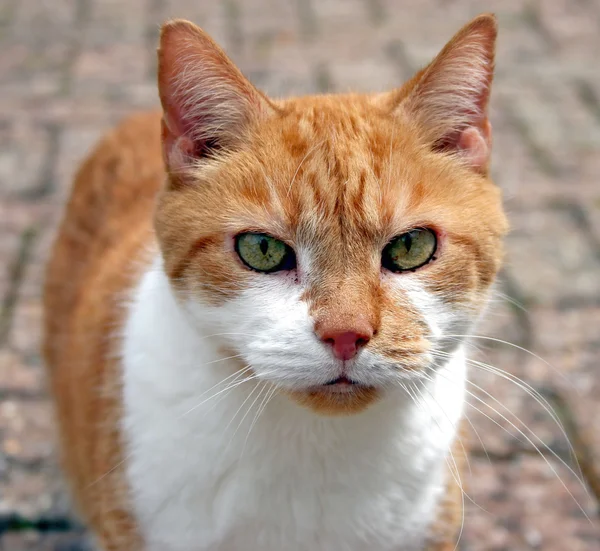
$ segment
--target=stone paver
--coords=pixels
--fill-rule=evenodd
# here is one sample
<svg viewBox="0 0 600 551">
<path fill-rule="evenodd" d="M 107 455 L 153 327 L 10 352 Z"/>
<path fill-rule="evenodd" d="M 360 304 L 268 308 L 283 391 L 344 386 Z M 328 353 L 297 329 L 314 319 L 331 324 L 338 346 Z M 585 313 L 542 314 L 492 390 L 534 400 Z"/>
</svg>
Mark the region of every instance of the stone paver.
<svg viewBox="0 0 600 551">
<path fill-rule="evenodd" d="M 600 549 L 598 502 L 600 498 L 600 336 L 600 70 L 600 3 L 593 0 L 503 0 L 450 2 L 443 0 L 160 0 L 5 0 L 0 6 L 0 308 L 0 551 L 87 549 L 70 512 L 51 451 L 53 434 L 39 351 L 40 291 L 45 258 L 75 168 L 100 135 L 125 114 L 156 105 L 155 52 L 159 23 L 170 17 L 189 18 L 209 31 L 257 85 L 274 95 L 353 90 L 382 90 L 399 84 L 434 54 L 459 26 L 483 9 L 497 12 L 501 29 L 492 110 L 495 139 L 494 175 L 504 191 L 513 231 L 508 240 L 507 262 L 493 307 L 478 333 L 516 345 L 476 337 L 467 413 L 473 425 L 471 473 L 465 482 L 467 513 L 461 548 L 465 551 L 542 549 L 546 551 L 590 551 Z M 556 412 L 553 416 L 531 396 L 536 393 Z M 570 439 L 581 465 L 575 465 L 564 431 Z"/>
</svg>

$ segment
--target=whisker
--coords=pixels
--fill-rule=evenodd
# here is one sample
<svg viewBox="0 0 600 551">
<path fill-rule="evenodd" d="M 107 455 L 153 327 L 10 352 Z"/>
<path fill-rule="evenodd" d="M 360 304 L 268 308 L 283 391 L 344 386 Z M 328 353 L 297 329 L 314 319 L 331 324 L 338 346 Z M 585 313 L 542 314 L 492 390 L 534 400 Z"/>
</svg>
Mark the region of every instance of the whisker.
<svg viewBox="0 0 600 551">
<path fill-rule="evenodd" d="M 571 387 L 573 387 L 573 385 L 565 375 L 543 358 L 531 351 L 519 345 L 497 338 L 479 335 L 462 335 L 446 335 L 442 338 L 465 338 L 469 339 L 472 338 L 501 343 L 519 350 L 525 352 L 543 363 L 557 374 L 565 382 Z"/>
<path fill-rule="evenodd" d="M 562 421 L 554 409 L 554 408 L 542 394 L 522 379 L 499 368 L 485 363 L 474 360 L 470 360 L 471 365 L 484 371 L 498 376 L 512 383 L 535 400 L 538 405 L 548 414 L 560 431 L 568 447 L 571 460 L 573 460 L 582 476 L 581 468 L 579 464 L 575 450 L 572 444 Z"/>
<path fill-rule="evenodd" d="M 468 389 L 464 389 L 467 393 L 479 402 L 489 408 L 496 414 L 517 431 L 533 448 L 537 452 L 547 465 L 588 521 L 593 524 L 592 520 L 589 517 L 582 506 L 569 489 L 554 467 L 531 438 L 504 415 Z M 553 450 L 538 437 L 535 433 L 507 408 L 503 406 L 505 410 L 512 415 L 542 444 L 544 449 L 548 450 L 559 462 L 570 471 L 585 489 L 585 485 L 570 466 Z M 467 404 L 487 418 L 503 430 L 513 437 L 509 430 L 469 401 L 466 401 Z M 470 380 L 466 382 L 473 384 Z"/>
<path fill-rule="evenodd" d="M 94 486 L 99 483 L 108 476 L 114 472 L 129 459 L 130 459 L 133 453 L 129 453 L 115 465 L 100 476 L 88 484 L 85 488 L 86 491 Z"/>
<path fill-rule="evenodd" d="M 453 453 L 452 448 L 448 449 L 449 457 L 445 455 L 445 461 L 451 474 L 461 493 L 461 524 L 456 543 L 453 551 L 457 551 L 463 534 L 465 521 L 465 496 L 472 503 L 481 509 L 485 511 L 482 507 L 475 502 L 466 492 L 464 488 L 457 463 Z M 468 457 L 461 441 L 460 443 L 466 458 Z M 441 408 L 435 399 L 433 401 Z M 457 434 L 458 439 L 460 440 L 460 438 Z"/>
<path fill-rule="evenodd" d="M 458 465 L 451 450 L 449 450 L 450 458 L 447 456 L 444 457 L 446 463 L 449 471 L 454 481 L 461 492 L 463 516 L 464 518 L 464 500 L 465 494 L 472 503 L 476 504 L 465 492 L 459 472 Z M 417 407 L 424 408 L 424 404 L 421 403 L 417 397 L 412 394 L 406 385 L 399 381 L 398 383 L 411 399 Z M 442 430 L 437 421 L 435 421 L 441 432 Z"/>
<path fill-rule="evenodd" d="M 200 394 L 196 399 L 200 399 L 211 391 L 225 383 L 230 382 L 230 383 L 238 379 L 239 375 L 246 373 L 252 369 L 250 365 L 246 365 L 245 367 L 240 370 L 236 371 L 227 377 L 219 381 L 211 387 Z M 229 380 L 233 378 L 233 381 L 229 381 Z M 183 416 L 187 415 L 187 413 L 184 415 Z"/>
<path fill-rule="evenodd" d="M 241 378 L 244 376 L 244 372 L 240 372 L 237 377 L 230 381 L 230 386 L 226 389 L 230 392 L 223 392 L 213 403 L 209 408 L 203 411 L 203 417 L 205 417 L 214 411 L 219 404 L 225 399 L 229 396 L 230 393 L 237 386 L 232 384 L 236 382 L 241 382 Z"/>
<path fill-rule="evenodd" d="M 483 388 L 469 380 L 467 380 L 468 383 L 481 392 L 482 392 L 496 403 L 501 406 L 507 411 L 524 427 L 543 445 L 544 449 L 546 449 L 562 464 L 563 464 L 582 486 L 586 491 L 589 494 L 582 479 L 568 464 L 562 457 L 549 446 L 530 429 L 517 415 L 512 412 L 497 399 Z M 497 414 L 501 415 L 501 414 L 492 408 Z M 491 406 L 483 401 L 489 407 Z"/>
<path fill-rule="evenodd" d="M 268 404 L 274 395 L 277 390 L 277 385 L 272 385 L 270 389 L 266 393 L 258 407 L 257 412 L 250 426 L 243 445 L 242 451 L 240 455 L 240 459 L 243 457 L 249 437 L 251 432 L 259 418 L 265 410 Z"/>
<path fill-rule="evenodd" d="M 218 336 L 242 336 L 261 337 L 262 335 L 258 333 L 236 332 L 223 332 L 219 333 L 215 333 L 208 335 L 203 335 L 199 338 L 203 340 L 210 338 L 212 338 Z"/>
<path fill-rule="evenodd" d="M 437 401 L 431 392 L 430 389 L 425 386 L 424 388 L 429 394 L 432 399 L 433 403 L 437 406 L 439 410 L 446 418 L 451 426 L 455 426 L 454 425 L 448 416 L 447 413 Z M 469 472 L 472 475 L 471 467 L 467 452 L 462 440 L 461 436 L 457 432 L 456 437 L 458 440 L 461 447 L 466 460 Z M 434 418 L 436 424 L 440 430 L 440 433 L 444 434 L 444 431 L 436 419 Z M 422 397 L 421 390 L 416 384 L 412 383 L 417 393 L 417 390 Z M 429 381 L 434 382 L 433 378 L 429 378 Z"/>
<path fill-rule="evenodd" d="M 228 424 L 225 432 L 232 422 L 237 416 L 245 404 L 252 396 L 260 385 L 260 390 L 252 402 L 246 410 L 245 414 L 242 417 L 225 448 L 224 453 L 228 450 L 235 437 L 249 413 L 262 394 L 264 390 L 268 387 L 268 383 L 266 382 L 259 381 L 254 388 L 249 394 L 240 407 L 236 412 L 231 420 Z"/>
<path fill-rule="evenodd" d="M 201 406 L 205 403 L 211 400 L 217 396 L 240 385 L 260 377 L 266 375 L 266 373 L 261 374 L 256 374 L 252 375 L 234 383 L 203 400 L 191 408 L 179 417 L 177 418 L 180 419 L 188 415 L 195 410 Z"/>
<path fill-rule="evenodd" d="M 243 356 L 243 354 L 237 354 L 233 355 L 217 359 L 206 363 L 199 367 L 202 368 L 209 365 L 210 365 L 225 361 L 230 359 L 234 359 Z"/>
<path fill-rule="evenodd" d="M 500 291 L 495 291 L 494 294 L 498 296 L 502 299 L 508 302 L 524 312 L 527 313 L 528 311 L 523 304 L 506 294 Z"/>
<path fill-rule="evenodd" d="M 576 453 L 564 426 L 551 404 L 534 388 L 521 378 L 506 371 L 486 363 L 467 358 L 466 360 L 471 365 L 484 371 L 498 376 L 512 383 L 535 400 L 556 424 L 568 446 L 571 458 L 576 465 L 581 478 L 583 476 Z M 439 354 L 443 356 L 446 353 L 438 351 L 433 354 Z M 475 384 L 470 381 L 471 384 Z"/>
<path fill-rule="evenodd" d="M 474 501 L 467 492 L 464 491 L 460 477 L 457 464 L 451 450 L 450 451 L 451 458 L 457 472 L 458 480 L 455 477 L 455 481 L 465 496 L 471 503 L 484 512 L 492 514 L 482 506 Z M 456 436 L 462 449 L 464 457 L 467 463 L 469 474 L 472 475 L 472 471 L 468 454 L 463 443 L 462 439 L 457 432 Z M 425 386 L 421 389 L 427 390 L 433 401 L 446 417 L 450 423 L 452 426 L 452 424 L 446 413 L 434 397 L 429 388 Z M 434 379 L 428 376 L 427 378 L 430 382 L 434 382 Z M 436 422 L 441 432 L 444 432 L 437 421 Z M 423 396 L 420 388 L 418 389 L 422 398 Z M 448 464 L 449 469 L 452 467 Z M 464 508 L 464 501 L 463 506 Z"/>
<path fill-rule="evenodd" d="M 91 482 L 86 486 L 86 490 L 91 488 L 96 485 L 116 471 L 120 467 L 133 456 L 131 452 L 127 454 L 112 467 Z M 235 377 L 234 381 L 242 376 L 246 372 L 252 368 L 248 365 L 243 369 L 234 373 L 221 381 L 200 395 L 201 397 L 211 390 L 223 384 L 233 377 Z M 238 385 L 232 385 L 223 390 L 230 390 Z M 191 412 L 191 410 L 180 417 L 180 418 Z M 192 409 L 201 405 L 200 404 Z"/>
<path fill-rule="evenodd" d="M 229 428 L 237 416 L 244 406 L 251 398 L 254 393 L 260 385 L 261 381 L 257 381 L 252 391 L 248 395 L 242 402 L 228 423 L 223 430 L 223 433 L 227 433 Z M 262 390 L 264 387 L 260 389 L 262 393 Z"/>
</svg>

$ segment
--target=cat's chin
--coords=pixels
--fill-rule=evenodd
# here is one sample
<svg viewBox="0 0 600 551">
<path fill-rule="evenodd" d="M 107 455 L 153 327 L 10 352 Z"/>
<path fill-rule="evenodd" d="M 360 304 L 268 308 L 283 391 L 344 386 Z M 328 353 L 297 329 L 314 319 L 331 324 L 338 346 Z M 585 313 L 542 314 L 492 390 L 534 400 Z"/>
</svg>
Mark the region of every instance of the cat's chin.
<svg viewBox="0 0 600 551">
<path fill-rule="evenodd" d="M 350 415 L 361 413 L 381 398 L 381 390 L 375 387 L 358 385 L 339 387 L 339 389 L 337 384 L 333 387 L 327 385 L 323 385 L 318 387 L 314 387 L 304 390 L 290 390 L 286 392 L 290 398 L 300 405 L 309 409 L 318 414 L 331 416 Z"/>
</svg>

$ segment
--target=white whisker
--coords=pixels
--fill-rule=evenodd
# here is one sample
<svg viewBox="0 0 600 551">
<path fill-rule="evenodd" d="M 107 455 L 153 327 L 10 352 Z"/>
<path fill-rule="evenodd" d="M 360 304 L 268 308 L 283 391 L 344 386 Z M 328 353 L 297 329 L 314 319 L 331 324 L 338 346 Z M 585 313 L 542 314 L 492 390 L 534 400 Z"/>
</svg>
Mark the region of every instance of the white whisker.
<svg viewBox="0 0 600 551">
<path fill-rule="evenodd" d="M 476 400 L 490 409 L 519 433 L 534 449 L 544 461 L 580 510 L 588 521 L 592 522 L 580 503 L 575 497 L 548 459 L 542 452 L 532 439 L 522 430 L 505 416 L 489 404 L 472 392 L 467 389 L 464 390 Z M 519 423 L 526 429 L 542 444 L 544 449 L 548 450 L 558 461 L 572 473 L 585 490 L 585 485 L 572 468 L 553 450 L 544 442 L 526 425 L 513 413 L 499 402 L 498 402 L 505 410 L 516 418 Z M 466 401 L 467 404 L 490 420 L 512 437 L 515 437 L 509 430 L 469 401 Z M 495 400 L 487 391 L 486 394 Z M 466 382 L 474 385 L 470 380 Z"/>
<path fill-rule="evenodd" d="M 461 525 L 454 550 L 455 551 L 458 547 L 463 534 L 465 518 L 465 496 L 475 505 L 478 506 L 473 499 L 468 496 L 464 489 L 460 475 L 460 471 L 452 450 L 450 446 L 448 450 L 449 456 L 444 457 L 450 473 L 461 493 Z M 423 407 L 423 405 L 419 402 L 418 397 L 413 396 L 406 386 L 400 383 L 402 387 L 409 395 L 417 407 Z M 441 432 L 444 432 L 435 418 L 434 420 Z M 466 452 L 463 446 L 463 450 L 466 458 Z M 433 401 L 441 408 L 436 400 Z M 415 386 L 415 392 L 417 389 L 415 384 Z M 423 398 L 422 393 L 421 396 Z"/>
<path fill-rule="evenodd" d="M 243 457 L 251 432 L 259 418 L 260 417 L 277 390 L 277 385 L 272 385 L 270 389 L 268 389 L 266 393 L 258 407 L 257 411 L 247 433 L 242 450 L 239 458 Z"/>
<path fill-rule="evenodd" d="M 534 388 L 525 381 L 510 373 L 489 364 L 467 358 L 467 362 L 471 365 L 484 371 L 498 376 L 512 383 L 531 397 L 539 404 L 554 422 L 560 431 L 568 447 L 571 458 L 574 462 L 579 472 L 579 481 L 583 476 L 576 453 L 564 426 L 551 404 Z M 438 351 L 434 353 L 444 357 L 446 353 Z M 498 400 L 490 395 L 494 400 L 500 404 Z M 481 391 L 489 395 L 485 390 L 481 389 Z M 473 385 L 472 381 L 467 381 Z"/>
<path fill-rule="evenodd" d="M 220 395 L 225 392 L 245 383 L 258 378 L 266 374 L 256 374 L 252 375 L 234 383 L 203 400 L 188 410 L 177 419 L 180 419 L 188 415 L 195 410 L 201 406 L 205 403 Z"/>
<path fill-rule="evenodd" d="M 237 416 L 243 407 L 250 399 L 254 394 L 260 386 L 260 390 L 252 402 L 246 410 L 245 414 L 243 415 L 224 450 L 226 452 L 233 441 L 235 437 L 252 408 L 257 401 L 260 397 L 263 392 L 267 387 L 268 383 L 261 381 L 259 381 L 240 406 L 228 424 L 224 432 L 225 434 L 233 421 Z"/>
<path fill-rule="evenodd" d="M 444 335 L 444 338 L 464 338 L 469 339 L 473 338 L 478 339 L 501 343 L 527 353 L 544 364 L 551 369 L 565 382 L 571 387 L 573 388 L 572 382 L 568 380 L 568 378 L 555 367 L 543 358 L 531 351 L 519 345 L 497 338 L 478 335 Z"/>
</svg>

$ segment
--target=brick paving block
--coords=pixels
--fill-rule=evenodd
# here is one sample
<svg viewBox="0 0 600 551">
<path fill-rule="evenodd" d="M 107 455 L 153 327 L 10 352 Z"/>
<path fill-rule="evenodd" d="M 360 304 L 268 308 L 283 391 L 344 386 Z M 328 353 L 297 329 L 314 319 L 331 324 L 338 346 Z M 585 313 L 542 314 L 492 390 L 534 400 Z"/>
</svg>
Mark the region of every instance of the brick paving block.
<svg viewBox="0 0 600 551">
<path fill-rule="evenodd" d="M 531 144 L 515 124 L 514 116 L 507 108 L 513 93 L 500 86 L 500 79 L 496 79 L 496 85 L 492 93 L 490 118 L 493 130 L 492 175 L 496 184 L 501 187 L 509 217 L 514 207 L 537 207 L 541 200 L 548 199 L 563 198 L 571 195 L 571 187 L 562 182 L 547 176 L 540 165 L 539 160 L 532 155 Z"/>
<path fill-rule="evenodd" d="M 159 99 L 157 90 L 154 79 L 150 82 L 138 82 L 122 86 L 118 86 L 113 89 L 116 93 L 111 92 L 113 101 L 118 101 L 129 107 L 129 112 L 151 109 L 155 109 L 159 107 Z"/>
<path fill-rule="evenodd" d="M 3 99 L 7 97 L 22 98 L 22 89 L 27 88 L 28 99 L 46 100 L 61 92 L 65 64 L 70 53 L 70 44 L 76 3 L 69 0 L 59 0 L 50 4 L 46 2 L 14 2 L 10 23 L 6 31 L 0 35 L 0 64 L 5 69 L 1 72 L 7 77 L 2 82 Z"/>
<path fill-rule="evenodd" d="M 0 426 L 1 442 L 0 449 L 7 461 L 16 465 L 35 467 L 50 460 L 55 441 L 53 405 L 45 398 L 33 399 L 11 398 L 9 394 L 0 405 Z"/>
<path fill-rule="evenodd" d="M 0 537 L 0 551 L 93 551 L 93 547 L 91 543 L 81 531 L 57 532 L 42 533 L 32 530 L 20 532 L 10 532 Z"/>
<path fill-rule="evenodd" d="M 335 85 L 335 90 L 341 92 L 371 92 L 386 91 L 394 88 L 398 88 L 405 82 L 399 78 L 398 71 L 386 58 L 382 52 L 379 56 L 363 56 L 354 62 L 347 61 L 341 62 L 335 62 L 331 64 L 332 69 L 332 78 Z"/>
<path fill-rule="evenodd" d="M 518 75 L 527 78 L 529 71 L 539 66 L 540 60 L 550 59 L 550 53 L 546 44 L 537 33 L 533 31 L 527 21 L 526 10 L 528 5 L 524 2 L 502 2 L 503 5 L 496 10 L 499 19 L 500 29 L 497 46 L 497 52 L 496 85 L 503 87 L 509 85 L 504 80 Z"/>
<path fill-rule="evenodd" d="M 512 223 L 512 231 L 508 238 L 508 248 L 507 267 L 516 280 L 523 296 L 532 304 L 548 305 L 568 301 L 582 303 L 596 300 L 600 295 L 600 261 L 593 246 L 582 232 L 570 209 L 557 205 L 557 208 L 513 210 L 511 217 Z"/>
<path fill-rule="evenodd" d="M 125 43 L 138 44 L 142 42 L 144 37 L 144 18 L 139 16 L 144 14 L 147 6 L 146 0 L 130 0 L 123 2 L 116 0 L 105 0 L 101 2 L 91 2 L 85 16 L 86 31 L 82 45 L 84 49 L 94 49 L 99 46 L 104 46 L 115 43 Z"/>
<path fill-rule="evenodd" d="M 558 111 L 561 130 L 563 134 L 564 146 L 575 157 L 571 161 L 576 169 L 579 165 L 580 155 L 584 155 L 590 152 L 600 152 L 600 120 L 595 106 L 590 104 L 590 100 L 583 95 L 581 89 L 570 79 L 555 79 L 548 93 L 554 104 L 560 104 L 562 108 Z M 580 78 L 585 80 L 585 74 Z"/>
<path fill-rule="evenodd" d="M 300 43 L 303 35 L 299 19 L 300 7 L 298 3 L 290 2 L 278 2 L 274 3 L 269 0 L 254 0 L 251 5 L 243 2 L 225 2 L 229 7 L 224 10 L 227 14 L 227 31 L 228 35 L 225 45 L 235 59 L 241 58 L 251 60 L 261 57 L 261 48 L 266 40 L 279 40 L 283 39 L 288 42 Z M 232 36 L 237 32 L 240 36 Z"/>
<path fill-rule="evenodd" d="M 598 219 L 600 219 L 598 215 L 598 209 L 600 209 L 600 190 L 598 186 L 598 174 L 600 174 L 600 148 L 596 149 L 591 149 L 580 154 L 579 174 L 580 182 L 576 189 L 580 189 L 582 187 L 591 192 L 585 194 L 582 202 L 585 206 L 585 208 L 589 208 L 590 218 L 596 228 L 598 225 Z"/>
<path fill-rule="evenodd" d="M 0 301 L 5 301 L 6 294 L 12 282 L 11 268 L 18 253 L 22 233 L 24 229 L 22 221 L 2 219 L 4 213 L 8 219 L 8 214 L 0 201 L 0 267 Z"/>
<path fill-rule="evenodd" d="M 61 516 L 65 514 L 65 495 L 62 477 L 57 467 L 44 465 L 37 469 L 9 465 L 5 472 L 0 480 L 0 514 L 4 515 L 12 513 L 31 519 L 49 516 Z"/>
<path fill-rule="evenodd" d="M 30 316 L 35 308 L 41 308 L 41 297 L 45 276 L 46 266 L 55 240 L 58 221 L 58 217 L 56 212 L 49 210 L 43 213 L 43 217 L 39 218 L 34 239 L 31 245 L 31 252 L 29 261 L 23 272 L 23 277 L 19 287 L 19 301 L 24 304 L 29 313 L 25 314 L 25 318 L 29 317 L 31 322 L 35 322 L 35 319 Z M 27 323 L 23 325 L 26 327 Z"/>
<path fill-rule="evenodd" d="M 39 367 L 34 371 L 30 366 L 24 365 L 15 356 L 6 358 L 6 351 L 2 352 L 0 367 L 8 370 L 2 371 L 0 413 L 0 515 L 15 513 L 20 514 L 30 519 L 51 515 L 64 515 L 68 509 L 63 486 L 53 454 L 55 439 L 55 429 L 53 421 L 53 408 L 50 402 L 39 392 L 44 389 L 43 376 Z"/>
<path fill-rule="evenodd" d="M 600 528 L 594 519 L 597 512 L 597 504 L 574 477 L 551 460 L 547 464 L 542 457 L 523 455 L 509 461 L 488 462 L 485 457 L 471 458 L 472 474 L 466 482 L 467 493 L 474 503 L 466 499 L 467 506 L 463 550 L 468 551 L 521 551 L 535 549 L 547 551 L 597 551 L 600 540 Z"/>
<path fill-rule="evenodd" d="M 598 358 L 600 354 L 600 337 L 597 330 L 600 325 L 600 305 L 583 308 L 570 308 L 559 311 L 546 308 L 533 310 L 531 314 L 533 324 L 537 327 L 535 345 L 542 357 L 547 358 L 553 367 L 551 374 L 553 385 L 569 409 L 567 413 L 571 416 L 591 455 L 596 460 L 592 466 L 596 471 L 597 482 L 600 490 L 600 404 L 597 399 L 600 392 L 600 371 L 598 367 Z M 545 366 L 539 361 L 533 361 L 532 369 L 543 370 Z"/>
<path fill-rule="evenodd" d="M 25 361 L 24 357 L 8 347 L 5 347 L 0 350 L 0 396 L 5 397 L 17 397 L 21 396 L 30 397 L 42 396 L 46 388 L 43 372 L 39 365 L 33 365 L 29 362 Z"/>
<path fill-rule="evenodd" d="M 16 294 L 15 304 L 11 307 L 9 330 L 5 336 L 7 345 L 12 351 L 21 355 L 28 365 L 41 367 L 41 346 L 43 315 L 42 299 L 41 295 L 45 277 L 46 264 L 54 242 L 56 227 L 56 220 L 52 223 L 46 221 L 51 215 L 46 208 L 34 223 L 35 232 L 30 240 L 25 245 L 22 238 L 20 257 L 26 256 L 20 271 L 19 282 L 13 282 L 13 288 L 12 292 Z M 52 212 L 52 216 L 56 219 L 56 215 Z M 27 251 L 23 253 L 25 246 Z"/>
<path fill-rule="evenodd" d="M 19 286 L 26 266 L 30 259 L 32 244 L 34 239 L 36 223 L 46 206 L 22 203 L 0 199 L 0 341 L 5 338 L 4 333 L 14 310 Z M 4 343 L 0 342 L 0 347 Z"/>
<path fill-rule="evenodd" d="M 561 122 L 557 110 L 553 109 L 553 103 L 548 99 L 545 87 L 540 87 L 537 83 L 541 75 L 535 75 L 535 79 L 519 80 L 518 91 L 504 101 L 504 106 L 517 134 L 521 135 L 531 155 L 545 174 L 550 177 L 564 176 L 572 167 L 566 144 Z"/>
<path fill-rule="evenodd" d="M 109 42 L 101 47 L 85 50 L 80 53 L 74 63 L 72 71 L 73 85 L 73 95 L 89 98 L 101 96 L 110 99 L 119 93 L 119 89 L 124 89 L 128 84 L 137 83 L 144 79 L 148 73 L 148 60 L 146 44 L 131 44 L 117 42 L 113 44 Z"/>
<path fill-rule="evenodd" d="M 368 22 L 365 16 L 367 15 L 365 2 L 361 0 L 322 0 L 313 3 L 314 15 L 323 26 L 327 28 L 328 33 L 331 29 L 334 33 L 337 27 L 344 29 L 349 25 L 355 24 L 361 21 L 363 28 L 368 28 Z"/>
<path fill-rule="evenodd" d="M 0 196 L 7 198 L 33 198 L 44 194 L 50 184 L 48 180 L 51 176 L 51 164 L 56 153 L 51 140 L 56 139 L 51 126 L 36 124 L 31 121 L 16 118 L 6 121 L 0 128 Z"/>
<path fill-rule="evenodd" d="M 537 3 L 537 16 L 540 25 L 548 35 L 559 59 L 586 58 L 593 62 L 594 54 L 600 47 L 600 38 L 598 34 L 598 23 L 600 19 L 600 10 L 596 2 L 570 2 L 566 0 L 551 0 Z"/>
<path fill-rule="evenodd" d="M 40 356 L 40 346 L 42 334 L 42 304 L 39 299 L 33 300 L 26 300 L 24 299 L 19 301 L 13 315 L 10 334 L 8 336 L 8 344 L 14 349 L 25 356 L 32 365 L 40 365 L 41 361 Z"/>
<path fill-rule="evenodd" d="M 21 83 L 14 82 L 13 79 L 20 66 L 25 63 L 26 60 L 29 53 L 27 46 L 22 43 L 18 43 L 13 40 L 9 40 L 5 35 L 0 38 L 1 44 L 5 47 L 1 50 L 0 57 L 0 68 L 5 75 L 12 77 L 13 78 L 4 80 L 0 85 L 3 91 L 12 85 L 16 88 L 16 84 L 21 85 Z"/>
<path fill-rule="evenodd" d="M 582 205 L 583 212 L 586 220 L 589 225 L 590 236 L 596 243 L 600 245 L 600 191 L 599 189 L 596 197 L 592 200 L 584 202 Z M 600 254 L 600 246 L 596 248 L 596 254 Z M 599 173 L 600 173 L 600 162 L 598 162 Z"/>
<path fill-rule="evenodd" d="M 59 32 L 71 26 L 75 21 L 75 15 L 78 3 L 77 0 L 56 0 L 50 4 L 43 2 L 16 2 L 16 7 L 13 24 L 16 33 L 20 27 L 33 31 L 45 30 L 49 32 Z"/>
<path fill-rule="evenodd" d="M 17 55 L 13 58 L 8 56 L 3 64 L 6 68 L 10 80 L 3 85 L 8 94 L 13 94 L 18 92 L 19 87 L 27 86 L 31 97 L 39 100 L 47 100 L 62 92 L 65 65 L 71 53 L 68 41 L 52 42 L 53 35 L 47 29 L 38 31 L 32 29 L 28 35 L 24 33 L 11 45 L 10 52 L 14 48 Z M 40 37 L 46 38 L 40 41 Z"/>
</svg>

